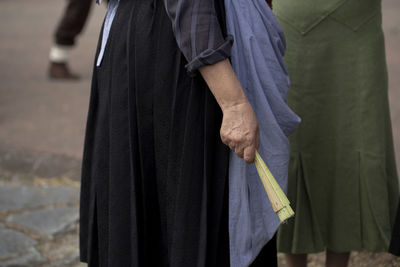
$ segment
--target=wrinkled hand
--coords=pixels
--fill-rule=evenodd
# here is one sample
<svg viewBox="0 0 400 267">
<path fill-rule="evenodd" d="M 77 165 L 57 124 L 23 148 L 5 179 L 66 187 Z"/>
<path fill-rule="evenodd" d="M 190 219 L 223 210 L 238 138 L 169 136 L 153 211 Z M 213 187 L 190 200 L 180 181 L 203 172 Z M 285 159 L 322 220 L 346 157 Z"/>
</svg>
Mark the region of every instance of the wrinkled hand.
<svg viewBox="0 0 400 267">
<path fill-rule="evenodd" d="M 253 163 L 255 156 L 255 151 L 259 145 L 259 130 L 256 116 L 234 71 L 230 63 L 229 59 L 224 59 L 214 64 L 202 66 L 199 70 L 214 96 L 220 107 L 223 113 L 223 119 L 220 131 L 221 138 L 224 144 L 228 145 L 239 157 L 243 158 L 248 163 Z"/>
<path fill-rule="evenodd" d="M 249 102 L 245 100 L 245 102 L 238 104 L 223 109 L 223 119 L 220 131 L 221 138 L 224 144 L 228 145 L 232 151 L 234 151 L 237 156 L 244 159 L 248 164 L 254 162 L 255 152 L 259 145 L 259 130 L 256 116 Z"/>
</svg>

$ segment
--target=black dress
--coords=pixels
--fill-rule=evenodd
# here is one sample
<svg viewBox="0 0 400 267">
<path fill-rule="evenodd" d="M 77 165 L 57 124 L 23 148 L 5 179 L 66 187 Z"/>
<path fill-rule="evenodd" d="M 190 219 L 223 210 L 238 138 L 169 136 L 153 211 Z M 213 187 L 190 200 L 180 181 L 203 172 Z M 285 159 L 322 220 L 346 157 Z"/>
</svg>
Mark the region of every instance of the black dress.
<svg viewBox="0 0 400 267">
<path fill-rule="evenodd" d="M 167 0 L 165 5 L 161 0 L 121 0 L 112 26 L 101 66 L 94 68 L 83 159 L 80 218 L 80 244 L 81 260 L 92 266 L 127 267 L 132 266 L 169 266 L 173 267 L 204 266 L 229 266 L 228 203 L 228 162 L 229 150 L 220 140 L 219 131 L 222 118 L 222 112 L 201 76 L 196 74 L 196 68 L 206 64 L 211 64 L 229 56 L 232 40 L 225 34 L 223 1 L 201 0 L 199 5 L 191 9 L 197 0 Z M 264 251 L 263 257 L 273 259 L 268 266 L 276 266 L 275 246 L 270 244 Z M 198 10 L 196 18 L 190 20 L 183 14 L 189 10 Z"/>
</svg>

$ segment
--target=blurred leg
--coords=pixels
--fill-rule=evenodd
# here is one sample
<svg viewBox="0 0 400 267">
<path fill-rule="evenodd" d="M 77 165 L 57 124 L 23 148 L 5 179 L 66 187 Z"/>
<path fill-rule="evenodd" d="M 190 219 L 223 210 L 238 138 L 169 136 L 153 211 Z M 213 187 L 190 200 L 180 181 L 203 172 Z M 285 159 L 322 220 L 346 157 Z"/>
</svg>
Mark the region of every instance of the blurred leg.
<svg viewBox="0 0 400 267">
<path fill-rule="evenodd" d="M 76 80 L 80 78 L 77 74 L 71 72 L 68 65 L 69 52 L 73 47 L 77 37 L 82 31 L 86 23 L 93 0 L 68 0 L 67 6 L 54 35 L 54 43 L 50 51 L 49 60 L 50 58 L 49 77 L 53 79 L 70 80 Z"/>
<path fill-rule="evenodd" d="M 287 264 L 288 267 L 306 267 L 307 265 L 307 254 L 294 254 L 286 253 L 285 256 Z"/>
<path fill-rule="evenodd" d="M 347 267 L 349 259 L 350 253 L 350 252 L 341 253 L 337 253 L 327 250 L 326 255 L 326 267 Z"/>
<path fill-rule="evenodd" d="M 90 8 L 94 0 L 68 0 L 68 3 L 63 15 L 57 28 L 55 34 L 55 43 L 58 45 L 69 46 L 73 46 L 75 43 L 75 39 L 77 35 L 81 33 L 84 27 L 87 20 L 89 14 Z"/>
</svg>

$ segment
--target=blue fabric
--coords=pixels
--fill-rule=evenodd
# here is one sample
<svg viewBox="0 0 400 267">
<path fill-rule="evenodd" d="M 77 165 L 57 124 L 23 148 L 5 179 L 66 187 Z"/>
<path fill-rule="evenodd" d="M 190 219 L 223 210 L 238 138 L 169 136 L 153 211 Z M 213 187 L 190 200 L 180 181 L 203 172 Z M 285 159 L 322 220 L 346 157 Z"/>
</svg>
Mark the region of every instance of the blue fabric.
<svg viewBox="0 0 400 267">
<path fill-rule="evenodd" d="M 290 110 L 286 103 L 286 96 L 289 86 L 289 78 L 283 59 L 286 44 L 283 33 L 274 15 L 265 0 L 225 0 L 227 26 L 228 34 L 232 35 L 235 41 L 232 48 L 231 57 L 233 67 L 257 116 L 260 130 L 260 143 L 259 152 L 282 188 L 286 191 L 289 157 L 289 144 L 287 136 L 294 131 L 300 122 L 300 118 Z M 231 151 L 229 173 L 229 223 L 231 267 L 249 266 L 256 257 L 262 248 L 274 235 L 280 224 L 280 220 L 273 210 L 254 164 L 247 164 Z"/>
<path fill-rule="evenodd" d="M 100 51 L 98 55 L 96 66 L 99 67 L 101 64 L 105 49 L 108 39 L 110 31 L 117 9 L 119 5 L 119 0 L 110 0 L 108 6 L 106 17 L 104 24 L 103 30 L 101 47 Z M 97 3 L 100 4 L 102 0 L 96 0 Z"/>
</svg>

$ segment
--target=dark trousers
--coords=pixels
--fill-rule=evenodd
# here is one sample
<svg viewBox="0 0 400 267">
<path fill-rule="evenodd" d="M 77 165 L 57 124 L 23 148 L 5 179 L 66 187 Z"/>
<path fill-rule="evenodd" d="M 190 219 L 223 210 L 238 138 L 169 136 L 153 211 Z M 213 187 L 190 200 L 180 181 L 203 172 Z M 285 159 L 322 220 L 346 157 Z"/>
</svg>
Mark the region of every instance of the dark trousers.
<svg viewBox="0 0 400 267">
<path fill-rule="evenodd" d="M 55 35 L 55 43 L 59 45 L 69 46 L 73 46 L 75 44 L 75 40 L 78 34 L 80 34 L 83 29 L 89 14 L 91 6 L 94 0 L 67 0 L 68 3 L 60 22 L 56 30 Z"/>
</svg>

